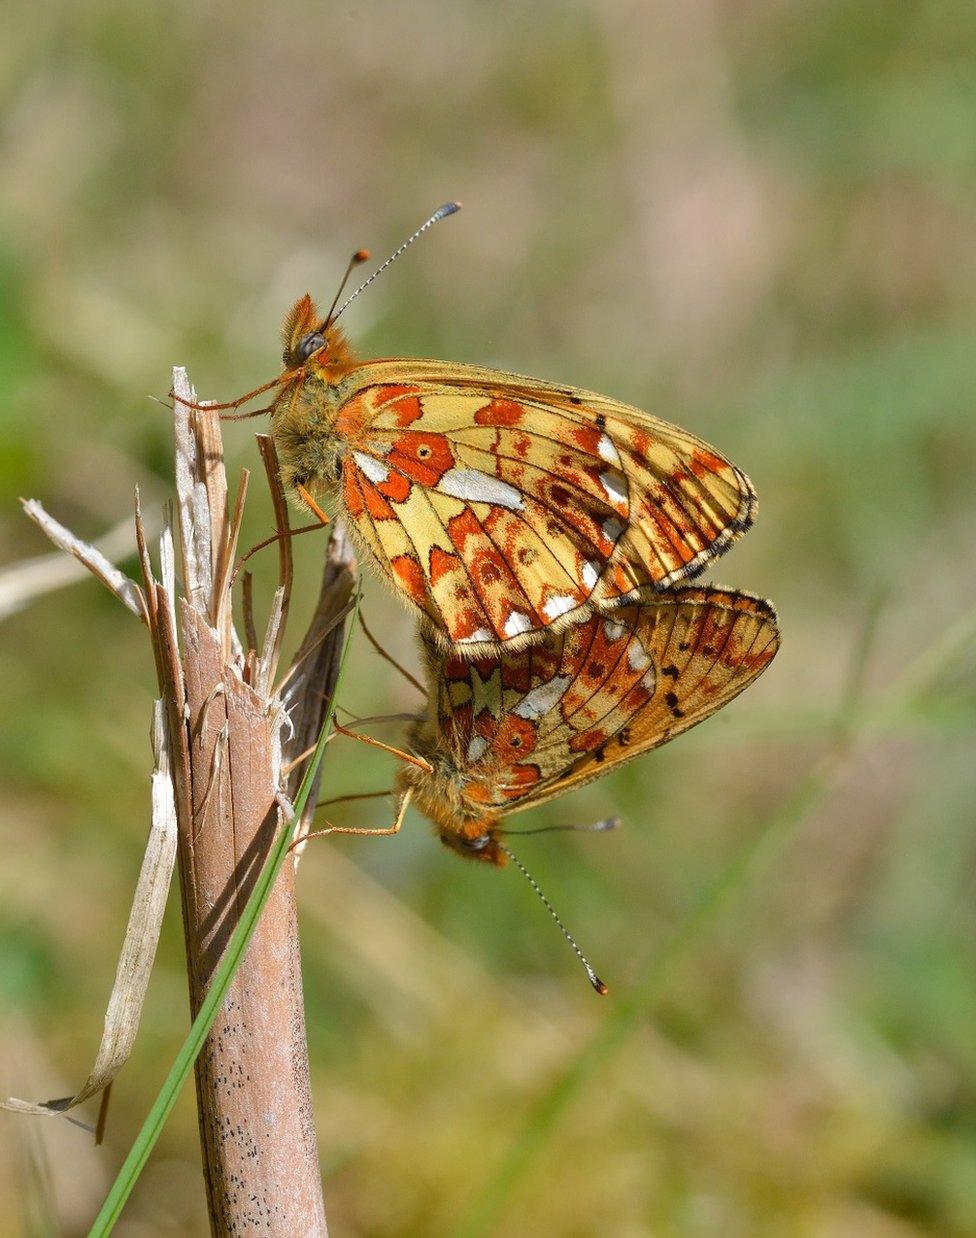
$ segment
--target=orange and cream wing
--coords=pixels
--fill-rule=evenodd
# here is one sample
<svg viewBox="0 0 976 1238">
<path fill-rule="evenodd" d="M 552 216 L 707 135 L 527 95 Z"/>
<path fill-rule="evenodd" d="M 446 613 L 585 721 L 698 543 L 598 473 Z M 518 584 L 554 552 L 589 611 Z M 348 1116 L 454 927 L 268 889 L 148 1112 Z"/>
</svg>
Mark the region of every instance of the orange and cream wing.
<svg viewBox="0 0 976 1238">
<path fill-rule="evenodd" d="M 482 392 L 415 384 L 372 385 L 341 408 L 336 429 L 347 448 L 342 458 L 341 494 L 344 506 L 381 567 L 452 643 L 496 645 L 542 629 L 585 604 L 605 568 L 629 516 L 626 478 L 571 433 L 578 428 L 545 411 L 528 413 L 524 405 Z"/>
<path fill-rule="evenodd" d="M 653 664 L 640 682 L 621 698 L 613 683 L 592 698 L 574 720 L 575 733 L 569 746 L 575 759 L 565 772 L 533 798 L 534 805 L 598 777 L 617 765 L 665 743 L 711 716 L 745 689 L 766 669 L 779 648 L 779 631 L 775 612 L 768 602 L 742 592 L 708 588 L 686 588 L 641 606 L 633 633 Z M 638 702 L 645 693 L 650 695 L 642 705 Z"/>
<path fill-rule="evenodd" d="M 779 638 L 775 614 L 768 603 L 744 593 L 712 588 L 683 588 L 669 595 L 655 596 L 610 615 L 593 614 L 591 618 L 518 653 L 468 662 L 455 655 L 443 656 L 428 644 L 428 660 L 439 683 L 438 720 L 443 739 L 465 781 L 464 796 L 472 805 L 504 814 L 522 810 L 557 796 L 672 738 L 711 715 L 738 694 L 764 670 L 776 653 Z"/>
<path fill-rule="evenodd" d="M 641 588 L 665 589 L 698 573 L 752 523 L 755 501 L 748 479 L 712 449 L 684 431 L 607 398 L 484 369 L 439 362 L 397 360 L 356 366 L 339 382 L 340 400 L 334 431 L 342 444 L 340 488 L 343 505 L 381 568 L 426 617 L 434 631 L 472 654 L 580 617 L 580 608 L 591 602 L 610 609 L 633 599 Z"/>
</svg>

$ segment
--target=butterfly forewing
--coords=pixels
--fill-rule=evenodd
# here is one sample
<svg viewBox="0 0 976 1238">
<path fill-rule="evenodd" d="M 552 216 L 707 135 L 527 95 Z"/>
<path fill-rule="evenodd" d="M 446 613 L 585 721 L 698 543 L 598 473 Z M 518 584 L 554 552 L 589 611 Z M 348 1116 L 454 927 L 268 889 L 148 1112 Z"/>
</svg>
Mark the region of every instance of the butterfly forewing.
<svg viewBox="0 0 976 1238">
<path fill-rule="evenodd" d="M 670 595 L 652 596 L 607 616 L 598 614 L 535 645 L 500 659 L 484 658 L 471 662 L 427 648 L 432 671 L 439 676 L 438 722 L 456 767 L 463 772 L 469 798 L 507 813 L 529 808 L 585 782 L 666 741 L 704 719 L 738 694 L 766 668 L 778 649 L 777 621 L 770 605 L 748 594 L 716 589 L 683 588 Z"/>
<path fill-rule="evenodd" d="M 756 503 L 748 480 L 713 449 L 682 430 L 605 397 L 490 370 L 444 362 L 399 360 L 355 365 L 341 379 L 334 432 L 342 445 L 340 495 L 353 523 L 385 574 L 421 611 L 434 631 L 471 654 L 580 618 L 580 608 L 590 602 L 608 608 L 628 602 L 643 588 L 664 589 L 697 574 L 751 523 Z"/>
<path fill-rule="evenodd" d="M 581 444 L 569 440 L 569 431 L 582 429 L 564 421 L 567 441 L 558 446 L 541 431 L 555 427 L 528 412 L 522 404 L 480 393 L 401 384 L 370 387 L 345 405 L 338 424 L 347 425 L 354 448 L 343 459 L 343 495 L 347 509 L 382 566 L 436 626 L 454 643 L 498 643 L 544 627 L 585 604 L 605 567 L 629 516 L 626 478 Z"/>
</svg>

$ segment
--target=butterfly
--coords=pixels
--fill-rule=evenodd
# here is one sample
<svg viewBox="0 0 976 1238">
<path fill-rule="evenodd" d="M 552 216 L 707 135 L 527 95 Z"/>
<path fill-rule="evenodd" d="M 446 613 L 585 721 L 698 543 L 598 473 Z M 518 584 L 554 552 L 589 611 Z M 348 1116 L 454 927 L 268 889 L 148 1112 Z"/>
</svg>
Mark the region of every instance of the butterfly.
<svg viewBox="0 0 976 1238">
<path fill-rule="evenodd" d="M 696 576 L 752 524 L 756 510 L 755 492 L 744 474 L 711 447 L 687 432 L 609 397 L 567 386 L 472 365 L 421 359 L 357 360 L 336 320 L 352 299 L 422 232 L 458 207 L 453 203 L 441 208 L 338 309 L 322 316 L 308 294 L 294 305 L 283 325 L 283 366 L 269 410 L 284 490 L 295 500 L 324 518 L 319 504 L 330 502 L 345 516 L 361 547 L 436 640 L 471 657 L 526 645 L 544 632 L 581 620 L 593 606 L 607 611 L 634 601 L 644 589 L 666 590 Z"/>
<path fill-rule="evenodd" d="M 400 790 L 435 823 L 441 841 L 458 853 L 502 866 L 512 857 L 501 838 L 501 820 L 581 786 L 695 726 L 733 699 L 765 670 L 779 649 L 779 629 L 771 604 L 747 593 L 717 588 L 683 587 L 665 595 L 649 594 L 609 615 L 593 613 L 586 621 L 563 629 L 520 651 L 470 660 L 444 650 L 428 635 L 422 641 L 431 696 L 427 716 L 414 724 L 408 747 L 429 766 L 405 765 L 399 774 Z"/>
</svg>

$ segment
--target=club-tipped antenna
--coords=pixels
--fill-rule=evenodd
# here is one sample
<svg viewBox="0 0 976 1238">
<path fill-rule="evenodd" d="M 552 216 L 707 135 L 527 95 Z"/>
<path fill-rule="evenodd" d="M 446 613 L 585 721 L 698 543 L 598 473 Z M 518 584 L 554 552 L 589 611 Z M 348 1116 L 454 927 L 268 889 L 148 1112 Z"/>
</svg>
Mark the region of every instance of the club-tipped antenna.
<svg viewBox="0 0 976 1238">
<path fill-rule="evenodd" d="M 616 816 L 601 819 L 593 823 L 579 824 L 559 824 L 527 829 L 515 830 L 509 829 L 497 831 L 508 836 L 524 836 L 556 832 L 582 832 L 599 833 L 611 831 L 619 827 L 621 823 L 621 818 Z"/>
<path fill-rule="evenodd" d="M 358 249 L 351 257 L 339 285 L 333 301 L 325 317 L 317 329 L 320 332 L 325 330 L 333 320 L 333 312 L 346 285 L 353 269 L 357 266 L 369 260 L 370 251 L 366 249 Z"/>
<path fill-rule="evenodd" d="M 602 996 L 607 994 L 608 988 L 598 976 L 574 938 L 565 926 L 549 900 L 543 892 L 537 882 L 518 857 L 504 844 L 499 843 L 499 847 L 518 868 L 545 906 L 584 968 L 591 984 L 595 991 Z"/>
<path fill-rule="evenodd" d="M 454 201 L 442 205 L 385 261 L 349 296 L 334 315 L 330 313 L 328 322 L 335 322 L 353 300 L 362 292 L 411 245 L 415 241 L 436 223 L 461 209 L 461 202 Z"/>
</svg>

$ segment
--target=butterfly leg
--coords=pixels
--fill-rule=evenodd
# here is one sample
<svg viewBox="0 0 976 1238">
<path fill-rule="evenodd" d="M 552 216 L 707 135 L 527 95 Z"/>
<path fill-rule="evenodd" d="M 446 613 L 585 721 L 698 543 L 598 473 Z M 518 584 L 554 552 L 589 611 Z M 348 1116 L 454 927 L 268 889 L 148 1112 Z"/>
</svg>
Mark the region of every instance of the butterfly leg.
<svg viewBox="0 0 976 1238">
<path fill-rule="evenodd" d="M 232 588 L 245 564 L 257 552 L 277 542 L 309 532 L 318 530 L 322 527 L 322 523 L 318 522 L 314 524 L 305 525 L 298 528 L 277 533 L 255 544 L 240 558 L 235 566 L 229 583 Z"/>
<path fill-rule="evenodd" d="M 313 514 L 318 517 L 321 524 L 326 525 L 330 523 L 330 518 L 321 508 L 313 497 L 303 485 L 299 484 L 295 487 L 299 495 L 303 501 Z"/>
<path fill-rule="evenodd" d="M 399 832 L 408 806 L 412 796 L 412 788 L 408 787 L 401 796 L 397 809 L 395 820 L 390 826 L 382 828 L 356 827 L 342 827 L 330 825 L 323 829 L 316 830 L 304 835 L 293 843 L 290 850 L 314 838 L 334 834 L 384 836 L 394 835 Z"/>
<path fill-rule="evenodd" d="M 368 799 L 382 798 L 394 794 L 394 789 L 390 788 L 382 791 L 345 795 L 331 798 L 326 800 L 320 801 L 315 805 L 316 809 L 330 805 Z"/>
<path fill-rule="evenodd" d="M 232 401 L 220 403 L 216 402 L 204 404 L 196 403 L 177 397 L 172 388 L 168 394 L 186 407 L 202 411 L 209 411 L 231 409 L 236 409 L 256 396 L 274 388 L 282 386 L 302 376 L 304 371 L 301 367 L 286 372 Z M 257 412 L 246 416 L 258 415 Z M 258 412 L 264 412 L 269 410 L 258 410 Z"/>
<path fill-rule="evenodd" d="M 362 609 L 359 610 L 358 617 L 359 623 L 368 640 L 378 654 L 397 670 L 408 682 L 426 697 L 428 691 L 419 681 L 386 651 L 368 627 L 365 620 Z"/>
<path fill-rule="evenodd" d="M 219 420 L 224 421 L 240 421 L 250 419 L 264 415 L 270 415 L 274 410 L 274 404 L 244 413 L 226 414 L 220 414 Z M 209 406 L 203 406 L 204 409 Z"/>
<path fill-rule="evenodd" d="M 333 726 L 335 731 L 348 737 L 389 753 L 408 763 L 415 765 L 428 773 L 433 773 L 432 768 L 428 762 L 422 758 L 408 753 L 380 741 L 371 736 L 360 734 L 345 727 L 334 721 Z"/>
</svg>

